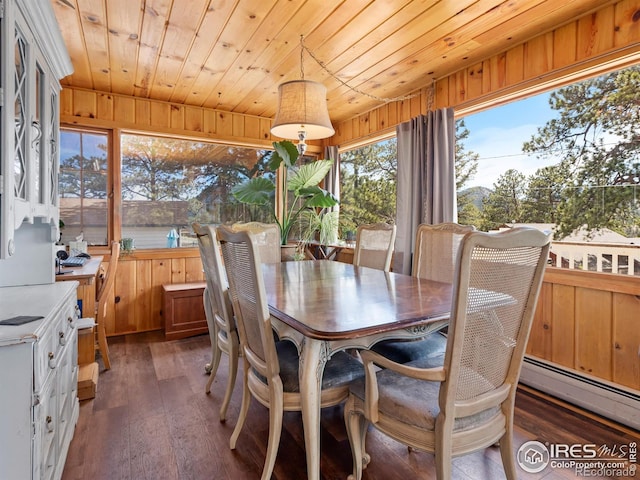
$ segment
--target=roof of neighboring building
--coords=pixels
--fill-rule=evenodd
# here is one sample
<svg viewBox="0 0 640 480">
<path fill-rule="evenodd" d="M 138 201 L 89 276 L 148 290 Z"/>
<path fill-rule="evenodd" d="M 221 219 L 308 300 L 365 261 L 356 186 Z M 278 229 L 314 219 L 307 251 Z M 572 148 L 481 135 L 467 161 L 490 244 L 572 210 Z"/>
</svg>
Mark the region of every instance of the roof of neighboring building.
<svg viewBox="0 0 640 480">
<path fill-rule="evenodd" d="M 584 227 L 561 240 L 563 242 L 578 242 L 601 243 L 633 244 L 640 245 L 640 237 L 626 237 L 610 229 L 606 228 L 601 229 L 595 232 L 589 233 L 587 229 Z M 544 232 L 553 232 L 556 225 L 552 223 L 512 223 L 501 225 L 500 229 L 522 227 L 528 227 L 535 228 Z"/>
</svg>

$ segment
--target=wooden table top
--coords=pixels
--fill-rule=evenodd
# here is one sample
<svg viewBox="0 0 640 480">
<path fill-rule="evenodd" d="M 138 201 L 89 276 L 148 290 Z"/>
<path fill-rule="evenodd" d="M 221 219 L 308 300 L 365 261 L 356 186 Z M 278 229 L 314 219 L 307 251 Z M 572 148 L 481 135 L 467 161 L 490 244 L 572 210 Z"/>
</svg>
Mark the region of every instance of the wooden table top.
<svg viewBox="0 0 640 480">
<path fill-rule="evenodd" d="M 264 282 L 271 314 L 308 337 L 327 340 L 336 340 L 354 338 L 420 325 L 448 318 L 451 306 L 452 285 L 364 267 L 355 267 L 351 264 L 326 260 L 312 261 L 297 261 L 263 265 Z"/>
<path fill-rule="evenodd" d="M 85 261 L 85 264 L 79 267 L 62 267 L 62 273 L 58 275 L 56 267 L 56 281 L 64 281 L 71 280 L 91 282 L 95 279 L 104 256 L 93 256 Z"/>
</svg>

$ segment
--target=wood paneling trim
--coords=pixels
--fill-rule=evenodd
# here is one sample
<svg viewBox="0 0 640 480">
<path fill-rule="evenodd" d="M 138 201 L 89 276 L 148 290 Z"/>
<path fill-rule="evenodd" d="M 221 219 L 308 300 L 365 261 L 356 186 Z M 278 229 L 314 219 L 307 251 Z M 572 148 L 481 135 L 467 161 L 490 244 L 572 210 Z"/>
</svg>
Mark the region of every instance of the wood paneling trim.
<svg viewBox="0 0 640 480">
<path fill-rule="evenodd" d="M 640 296 L 613 294 L 613 316 L 617 321 L 613 324 L 612 333 L 613 356 L 612 360 L 613 377 L 617 382 L 640 390 Z"/>
<path fill-rule="evenodd" d="M 605 273 L 565 269 L 553 267 L 548 267 L 545 272 L 544 281 L 550 283 L 602 290 L 610 292 L 640 295 L 640 277 L 636 276 L 629 276 Z"/>
<path fill-rule="evenodd" d="M 479 61 L 473 65 L 438 80 L 435 86 L 435 108 L 454 107 L 457 114 L 464 115 L 529 95 L 578 81 L 595 73 L 600 74 L 637 63 L 640 59 L 640 28 L 638 17 L 640 11 L 637 0 L 621 0 L 549 32 L 545 32 L 494 56 Z M 388 103 L 372 111 L 379 117 L 382 112 L 386 112 L 387 123 L 383 126 L 369 124 L 369 132 L 358 131 L 352 126 L 364 118 L 370 118 L 372 112 L 367 112 L 334 125 L 337 133 L 324 143 L 334 145 L 349 146 L 360 141 L 363 135 L 383 134 L 398 124 L 428 110 L 427 104 L 421 91 L 419 103 L 411 103 L 412 107 L 419 105 L 419 110 L 406 108 L 402 101 Z"/>
<path fill-rule="evenodd" d="M 133 251 L 131 254 L 123 255 L 121 253 L 120 260 L 123 261 L 149 260 L 168 259 L 200 258 L 199 249 L 196 247 L 183 247 L 179 248 L 174 248 L 142 249 Z"/>
<path fill-rule="evenodd" d="M 273 141 L 280 140 L 270 134 L 272 119 L 172 103 L 67 87 L 61 91 L 61 124 L 92 128 L 127 130 L 158 135 L 176 136 L 214 141 L 229 144 L 251 146 L 260 148 L 271 147 Z M 308 153 L 321 153 L 321 142 L 317 140 L 308 140 Z M 377 122 L 373 128 L 378 128 Z"/>
</svg>

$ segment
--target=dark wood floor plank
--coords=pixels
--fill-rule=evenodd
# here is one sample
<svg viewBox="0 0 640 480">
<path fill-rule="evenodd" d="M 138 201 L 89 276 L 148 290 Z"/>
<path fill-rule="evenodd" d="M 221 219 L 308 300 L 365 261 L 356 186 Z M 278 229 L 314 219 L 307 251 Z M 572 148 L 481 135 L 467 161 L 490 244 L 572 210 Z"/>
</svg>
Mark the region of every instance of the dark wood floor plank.
<svg viewBox="0 0 640 480">
<path fill-rule="evenodd" d="M 164 409 L 160 392 L 158 379 L 155 372 L 151 350 L 147 345 L 140 345 L 136 348 L 127 347 L 126 352 L 126 360 L 123 368 L 126 372 L 127 392 L 129 408 L 129 412 L 133 419 L 137 419 L 141 417 L 148 416 L 163 415 Z"/>
<path fill-rule="evenodd" d="M 195 398 L 196 394 L 190 389 L 187 379 L 183 376 L 160 380 L 160 390 L 165 412 L 169 427 L 170 443 L 177 460 L 179 473 L 182 478 L 210 478 L 223 467 L 219 462 L 216 450 L 211 443 L 211 439 L 208 435 L 203 416 L 199 412 Z M 208 459 L 204 463 L 202 459 Z"/>
<path fill-rule="evenodd" d="M 127 406 L 120 406 L 112 408 L 95 411 L 91 418 L 91 432 L 86 438 L 86 446 L 84 450 L 84 478 L 93 479 L 127 480 L 132 478 L 130 470 L 130 451 L 129 434 L 130 420 Z M 70 447 L 70 454 L 75 453 L 75 436 Z"/>
<path fill-rule="evenodd" d="M 210 361 L 210 344 L 208 335 L 166 342 L 161 331 L 110 339 L 112 370 L 101 371 L 96 399 L 81 402 L 80 415 L 63 474 L 63 480 L 197 480 L 228 479 L 251 480 L 260 478 L 265 458 L 269 423 L 267 408 L 252 400 L 247 420 L 234 451 L 229 448 L 229 440 L 237 419 L 242 395 L 241 387 L 242 361 L 225 423 L 219 422 L 219 410 L 228 377 L 228 359 L 224 354 L 209 396 L 203 392 L 208 379 L 203 366 Z M 569 408 L 525 390 L 519 390 L 516 402 L 514 445 L 516 449 L 528 440 L 601 444 L 626 443 L 640 440 L 633 432 L 610 423 L 602 423 L 574 408 Z M 434 456 L 427 453 L 407 450 L 405 446 L 372 429 L 367 436 L 367 450 L 372 459 L 363 476 L 363 480 L 392 480 L 435 479 Z M 344 425 L 342 406 L 326 408 L 321 411 L 321 475 L 323 480 L 345 479 L 352 469 L 351 453 Z M 298 480 L 306 478 L 306 463 L 302 422 L 300 412 L 285 412 L 282 435 L 273 475 L 273 480 Z M 453 460 L 453 480 L 500 480 L 505 478 L 498 449 L 493 447 Z M 527 474 L 519 469 L 519 478 L 523 480 L 578 480 L 573 471 L 548 468 L 538 474 Z"/>
<path fill-rule="evenodd" d="M 93 401 L 94 405 L 94 411 L 104 410 L 128 405 L 127 391 L 127 377 L 128 371 L 126 364 L 128 357 L 126 354 L 124 342 L 109 342 L 111 369 L 106 371 L 104 369 L 103 362 L 98 354 L 98 359 L 100 366 L 100 373 L 97 387 L 98 393 Z"/>
<path fill-rule="evenodd" d="M 176 350 L 176 342 L 172 341 L 173 342 L 159 343 L 151 343 L 150 348 L 152 353 L 153 363 L 156 373 L 157 379 L 162 380 L 177 376 L 184 375 L 181 359 Z"/>
<path fill-rule="evenodd" d="M 176 480 L 180 478 L 175 454 L 171 443 L 169 426 L 165 414 L 161 412 L 156 414 L 133 417 L 130 430 L 131 468 L 131 478 L 143 480 L 154 480 L 159 479 Z"/>
</svg>

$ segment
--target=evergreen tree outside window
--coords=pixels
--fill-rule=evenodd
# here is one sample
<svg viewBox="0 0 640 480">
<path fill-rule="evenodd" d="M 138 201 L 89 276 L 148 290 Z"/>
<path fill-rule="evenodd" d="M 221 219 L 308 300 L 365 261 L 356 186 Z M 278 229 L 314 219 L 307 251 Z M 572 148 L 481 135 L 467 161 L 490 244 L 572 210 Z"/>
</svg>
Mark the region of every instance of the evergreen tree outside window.
<svg viewBox="0 0 640 480">
<path fill-rule="evenodd" d="M 58 180 L 60 207 L 61 232 L 61 241 L 65 244 L 75 240 L 80 234 L 89 245 L 108 245 L 107 165 L 109 137 L 108 133 L 60 129 L 60 172 Z"/>
<path fill-rule="evenodd" d="M 397 156 L 396 137 L 340 153 L 340 218 L 341 232 L 343 239 L 348 232 L 355 232 L 358 225 L 370 223 L 395 223 L 396 205 L 396 190 Z"/>
<path fill-rule="evenodd" d="M 194 222 L 205 224 L 225 224 L 250 221 L 271 222 L 267 210 L 237 202 L 231 194 L 231 188 L 248 178 L 264 175 L 274 175 L 265 170 L 272 151 L 189 140 L 129 134 L 123 134 L 121 138 L 122 161 L 121 165 L 122 195 L 122 236 L 135 239 L 135 248 L 193 247 L 198 245 L 189 226 Z"/>
</svg>

